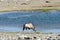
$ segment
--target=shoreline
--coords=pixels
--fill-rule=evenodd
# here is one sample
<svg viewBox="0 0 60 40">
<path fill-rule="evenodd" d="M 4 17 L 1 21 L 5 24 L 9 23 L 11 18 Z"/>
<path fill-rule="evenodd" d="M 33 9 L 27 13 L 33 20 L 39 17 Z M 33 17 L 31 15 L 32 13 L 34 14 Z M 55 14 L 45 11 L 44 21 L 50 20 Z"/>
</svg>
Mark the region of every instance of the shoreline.
<svg viewBox="0 0 60 40">
<path fill-rule="evenodd" d="M 19 9 L 21 8 L 17 9 L 4 9 L 0 10 L 0 12 L 7 12 L 18 11 L 42 11 L 46 12 L 44 11 L 55 10 L 60 10 L 60 7 L 43 7 L 39 8 L 23 8 Z"/>
</svg>

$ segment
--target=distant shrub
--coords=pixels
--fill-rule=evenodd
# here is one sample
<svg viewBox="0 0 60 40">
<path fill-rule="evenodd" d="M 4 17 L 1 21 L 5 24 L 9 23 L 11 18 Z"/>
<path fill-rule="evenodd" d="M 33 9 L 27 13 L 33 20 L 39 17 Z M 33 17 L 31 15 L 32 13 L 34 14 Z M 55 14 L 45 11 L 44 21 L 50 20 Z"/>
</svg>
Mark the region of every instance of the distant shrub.
<svg viewBox="0 0 60 40">
<path fill-rule="evenodd" d="M 50 3 L 50 1 L 45 1 L 46 3 Z"/>
<path fill-rule="evenodd" d="M 36 34 L 40 34 L 40 32 L 36 32 Z"/>
</svg>

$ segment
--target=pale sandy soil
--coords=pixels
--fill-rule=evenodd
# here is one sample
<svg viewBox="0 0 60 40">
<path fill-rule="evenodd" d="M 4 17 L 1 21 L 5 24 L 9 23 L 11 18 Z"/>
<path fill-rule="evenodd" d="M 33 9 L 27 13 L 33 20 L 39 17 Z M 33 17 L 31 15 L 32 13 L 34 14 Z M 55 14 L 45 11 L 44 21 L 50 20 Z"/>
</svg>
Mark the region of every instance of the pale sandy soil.
<svg viewBox="0 0 60 40">
<path fill-rule="evenodd" d="M 56 40 L 60 39 L 60 35 L 59 37 L 60 34 L 48 33 L 25 33 L 13 32 L 0 32 L 0 40 L 46 40 L 50 38 L 51 40 L 55 39 Z M 29 37 L 31 39 L 26 39 Z M 35 38 L 34 39 L 34 37 L 35 37 Z"/>
<path fill-rule="evenodd" d="M 47 0 L 36 0 L 38 1 L 34 0 L 30 1 L 32 0 L 29 1 L 17 1 L 19 2 L 13 1 L 8 2 L 6 1 L 0 1 L 0 11 L 7 11 L 20 10 L 32 10 L 45 9 L 60 9 L 60 1 L 57 2 L 53 0 L 48 0 L 51 2 L 49 3 L 44 2 Z"/>
</svg>

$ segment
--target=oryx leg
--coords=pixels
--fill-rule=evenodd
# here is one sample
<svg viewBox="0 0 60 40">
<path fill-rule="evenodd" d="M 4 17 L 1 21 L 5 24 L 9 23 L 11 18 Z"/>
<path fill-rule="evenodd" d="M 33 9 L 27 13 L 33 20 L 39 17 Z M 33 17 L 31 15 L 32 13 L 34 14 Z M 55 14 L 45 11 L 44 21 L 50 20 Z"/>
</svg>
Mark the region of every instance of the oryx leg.
<svg viewBox="0 0 60 40">
<path fill-rule="evenodd" d="M 26 28 L 25 28 L 26 30 L 28 29 Z"/>
<path fill-rule="evenodd" d="M 23 27 L 23 32 L 25 28 L 26 27 Z"/>
</svg>

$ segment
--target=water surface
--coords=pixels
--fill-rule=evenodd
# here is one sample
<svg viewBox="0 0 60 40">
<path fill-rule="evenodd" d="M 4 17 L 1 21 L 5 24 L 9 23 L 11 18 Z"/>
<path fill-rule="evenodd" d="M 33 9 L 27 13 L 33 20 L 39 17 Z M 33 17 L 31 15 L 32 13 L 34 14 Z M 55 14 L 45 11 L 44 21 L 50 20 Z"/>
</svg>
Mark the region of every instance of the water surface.
<svg viewBox="0 0 60 40">
<path fill-rule="evenodd" d="M 53 32 L 57 33 L 60 32 L 60 11 L 52 10 L 47 12 L 37 11 L 32 11 L 34 12 L 28 11 L 23 11 L 25 12 L 20 11 L 10 12 L 1 12 L 0 15 L 0 32 L 22 32 L 22 30 L 23 24 L 28 23 L 33 23 L 33 24 L 36 28 L 37 31 L 42 32 Z M 32 30 L 31 29 L 31 31 L 32 31 Z"/>
</svg>

